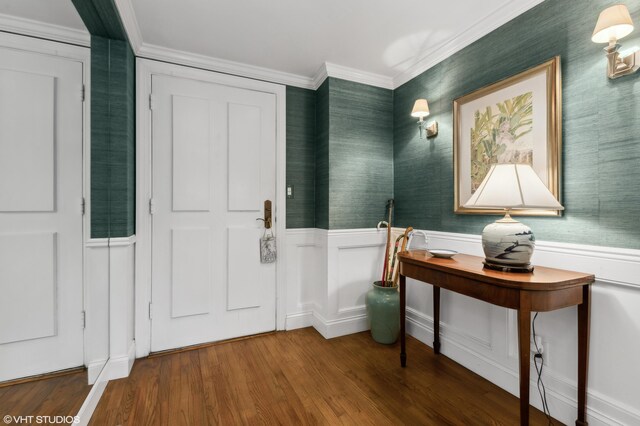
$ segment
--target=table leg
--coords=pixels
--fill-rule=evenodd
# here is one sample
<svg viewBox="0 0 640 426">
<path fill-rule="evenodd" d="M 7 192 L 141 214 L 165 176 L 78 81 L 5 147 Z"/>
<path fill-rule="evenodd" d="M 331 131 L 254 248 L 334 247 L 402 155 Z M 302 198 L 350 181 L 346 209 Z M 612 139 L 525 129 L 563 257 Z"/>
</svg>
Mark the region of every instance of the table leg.
<svg viewBox="0 0 640 426">
<path fill-rule="evenodd" d="M 529 425 L 529 398 L 530 376 L 530 350 L 531 328 L 531 311 L 520 309 L 518 312 L 518 331 L 520 372 L 519 376 L 520 384 L 520 422 L 521 426 Z"/>
<path fill-rule="evenodd" d="M 576 421 L 576 426 L 583 426 L 588 424 L 586 420 L 586 402 L 588 363 L 589 342 L 590 332 L 590 303 L 591 285 L 585 285 L 583 288 L 583 299 L 582 304 L 578 305 L 578 397 L 578 417 Z"/>
<path fill-rule="evenodd" d="M 400 328 L 401 350 L 400 358 L 402 367 L 406 367 L 406 332 L 405 328 L 406 318 L 406 277 L 400 273 L 399 279 L 400 301 Z"/>
<path fill-rule="evenodd" d="M 434 322 L 434 334 L 433 349 L 435 354 L 440 354 L 440 338 L 439 334 L 440 326 L 440 287 L 434 286 L 433 289 L 433 300 Z"/>
</svg>

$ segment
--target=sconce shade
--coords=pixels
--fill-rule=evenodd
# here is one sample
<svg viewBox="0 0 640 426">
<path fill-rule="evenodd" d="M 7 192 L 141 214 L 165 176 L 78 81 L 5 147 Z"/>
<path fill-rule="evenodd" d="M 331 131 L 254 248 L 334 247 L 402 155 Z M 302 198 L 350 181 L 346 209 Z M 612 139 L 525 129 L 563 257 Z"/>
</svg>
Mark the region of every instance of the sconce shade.
<svg viewBox="0 0 640 426">
<path fill-rule="evenodd" d="M 486 177 L 464 207 L 471 208 L 514 209 L 531 209 L 564 210 L 563 206 L 558 202 L 530 165 L 524 164 L 495 164 L 491 168 Z"/>
<path fill-rule="evenodd" d="M 592 36 L 592 41 L 596 43 L 607 43 L 621 39 L 631 33 L 634 28 L 630 13 L 625 5 L 619 4 L 610 7 L 601 12 Z"/>
<path fill-rule="evenodd" d="M 419 99 L 415 101 L 413 109 L 411 113 L 411 116 L 420 118 L 428 116 L 430 114 L 429 109 L 428 103 L 426 99 Z"/>
</svg>

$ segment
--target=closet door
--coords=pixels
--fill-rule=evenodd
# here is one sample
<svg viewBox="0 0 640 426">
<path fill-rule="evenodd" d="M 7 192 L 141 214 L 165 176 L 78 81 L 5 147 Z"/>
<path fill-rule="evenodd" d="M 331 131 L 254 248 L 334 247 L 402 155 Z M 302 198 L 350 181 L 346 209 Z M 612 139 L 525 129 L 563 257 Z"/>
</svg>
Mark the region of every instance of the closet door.
<svg viewBox="0 0 640 426">
<path fill-rule="evenodd" d="M 272 200 L 275 212 L 275 187 L 276 171 L 275 96 L 271 94 L 181 78 L 164 76 L 152 76 L 153 109 L 152 114 L 153 221 L 152 244 L 152 325 L 151 351 L 157 351 L 275 330 L 276 274 L 275 264 L 260 263 L 259 242 L 264 230 L 262 221 L 264 200 Z"/>
<path fill-rule="evenodd" d="M 82 212 L 82 154 L 83 120 L 82 97 L 83 72 L 82 63 L 57 57 L 0 47 L 0 381 L 55 371 L 83 365 L 82 276 L 83 255 Z"/>
</svg>

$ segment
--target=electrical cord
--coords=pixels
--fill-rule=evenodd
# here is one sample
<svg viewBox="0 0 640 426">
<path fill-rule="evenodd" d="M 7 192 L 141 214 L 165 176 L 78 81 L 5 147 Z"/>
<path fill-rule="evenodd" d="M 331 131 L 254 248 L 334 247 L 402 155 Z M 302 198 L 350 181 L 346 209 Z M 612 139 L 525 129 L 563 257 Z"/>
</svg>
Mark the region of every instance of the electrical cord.
<svg viewBox="0 0 640 426">
<path fill-rule="evenodd" d="M 537 343 L 535 327 L 535 322 L 538 315 L 538 311 L 534 316 L 532 324 L 533 336 L 534 344 L 536 349 L 536 353 L 534 355 L 534 365 L 538 376 L 537 381 L 537 386 L 540 396 L 542 403 L 543 411 L 547 419 L 550 426 L 553 426 L 553 422 L 547 402 L 546 391 L 544 384 L 542 380 L 542 373 L 544 365 L 544 358 Z M 540 367 L 538 367 L 538 358 L 540 361 Z"/>
</svg>

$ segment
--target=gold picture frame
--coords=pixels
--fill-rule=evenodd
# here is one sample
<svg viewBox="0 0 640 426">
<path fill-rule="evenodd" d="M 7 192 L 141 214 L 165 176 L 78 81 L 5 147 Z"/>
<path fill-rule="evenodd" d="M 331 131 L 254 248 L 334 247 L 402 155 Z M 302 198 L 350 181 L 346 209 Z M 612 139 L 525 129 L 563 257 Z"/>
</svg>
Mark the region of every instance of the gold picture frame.
<svg viewBox="0 0 640 426">
<path fill-rule="evenodd" d="M 518 74 L 482 88 L 454 100 L 453 104 L 454 146 L 454 213 L 459 214 L 504 214 L 504 210 L 467 208 L 463 206 L 481 181 L 492 163 L 501 162 L 531 164 L 553 195 L 561 202 L 561 151 L 562 141 L 560 56 Z M 513 210 L 511 215 L 544 216 L 559 216 L 561 211 L 529 210 Z"/>
</svg>

